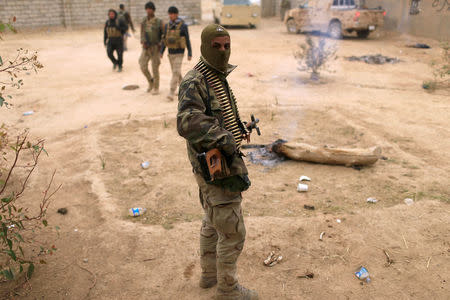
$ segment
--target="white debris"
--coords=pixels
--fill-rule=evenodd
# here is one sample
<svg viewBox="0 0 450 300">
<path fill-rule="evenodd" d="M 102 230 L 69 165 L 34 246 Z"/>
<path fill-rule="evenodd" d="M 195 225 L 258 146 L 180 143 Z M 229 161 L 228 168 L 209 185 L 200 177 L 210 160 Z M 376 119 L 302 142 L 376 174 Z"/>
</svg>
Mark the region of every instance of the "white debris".
<svg viewBox="0 0 450 300">
<path fill-rule="evenodd" d="M 29 116 L 34 114 L 34 112 L 32 109 L 31 111 L 27 111 L 23 113 L 23 116 Z"/>
<path fill-rule="evenodd" d="M 367 202 L 370 203 L 376 203 L 379 201 L 377 199 L 373 197 L 369 197 L 368 199 L 367 197 Z"/>
<path fill-rule="evenodd" d="M 337 223 L 341 223 L 342 222 L 341 219 L 337 219 L 336 221 Z"/>
<path fill-rule="evenodd" d="M 325 233 L 326 232 L 321 232 L 319 239 L 321 241 L 323 241 L 323 237 Z"/>
<path fill-rule="evenodd" d="M 274 266 L 275 265 L 283 259 L 284 258 L 280 255 L 275 254 L 274 250 L 269 253 L 269 255 L 265 261 L 264 259 L 264 265 L 270 267 Z"/>
<path fill-rule="evenodd" d="M 300 184 L 302 183 L 298 184 L 297 191 L 300 192 L 307 192 L 308 190 L 308 185 L 304 184 Z"/>
<path fill-rule="evenodd" d="M 409 206 L 413 204 L 414 204 L 414 200 L 410 198 L 406 198 L 405 200 L 404 198 L 404 203 Z"/>
<path fill-rule="evenodd" d="M 302 175 L 299 179 L 300 183 L 302 181 L 311 181 L 311 180 L 308 176 Z"/>
</svg>

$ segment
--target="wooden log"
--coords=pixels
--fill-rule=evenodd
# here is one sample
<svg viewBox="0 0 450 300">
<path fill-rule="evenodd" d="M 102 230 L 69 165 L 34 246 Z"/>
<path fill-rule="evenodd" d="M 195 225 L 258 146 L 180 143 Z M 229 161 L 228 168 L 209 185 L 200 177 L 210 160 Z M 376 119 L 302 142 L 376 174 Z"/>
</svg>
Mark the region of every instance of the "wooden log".
<svg viewBox="0 0 450 300">
<path fill-rule="evenodd" d="M 272 151 L 280 155 L 282 155 L 290 159 L 298 161 L 304 161 L 325 164 L 353 166 L 373 165 L 379 158 L 381 154 L 381 147 L 374 147 L 367 149 L 352 149 L 340 148 L 318 147 L 303 143 L 275 142 L 272 147 Z"/>
</svg>

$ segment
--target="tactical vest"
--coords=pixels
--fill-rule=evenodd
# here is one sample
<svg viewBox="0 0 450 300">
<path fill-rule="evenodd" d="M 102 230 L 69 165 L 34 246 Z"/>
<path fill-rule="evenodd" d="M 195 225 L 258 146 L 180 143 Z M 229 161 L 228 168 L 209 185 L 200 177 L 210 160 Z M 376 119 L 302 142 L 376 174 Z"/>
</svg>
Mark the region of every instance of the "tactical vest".
<svg viewBox="0 0 450 300">
<path fill-rule="evenodd" d="M 116 18 L 115 21 L 115 26 L 110 26 L 110 24 L 109 23 L 106 29 L 107 30 L 107 34 L 108 38 L 114 38 L 121 37 L 122 35 L 122 34 L 118 28 L 119 26 L 118 18 Z"/>
<path fill-rule="evenodd" d="M 208 86 L 211 86 L 219 103 L 222 110 L 223 120 L 223 124 L 220 125 L 226 130 L 231 132 L 235 140 L 238 152 L 242 144 L 243 136 L 247 132 L 240 119 L 237 103 L 236 99 L 230 87 L 220 79 L 216 73 L 211 70 L 202 60 L 193 68 L 203 74 Z"/>
<path fill-rule="evenodd" d="M 149 20 L 147 19 L 149 18 L 145 17 L 143 23 L 144 21 L 144 29 L 146 37 L 146 42 L 151 45 L 159 44 L 161 42 L 161 38 L 160 33 L 162 30 L 161 26 L 162 24 L 161 20 L 155 17 Z"/>
<path fill-rule="evenodd" d="M 164 37 L 163 37 L 166 47 L 170 49 L 185 49 L 186 47 L 186 38 L 183 36 L 181 36 L 181 28 L 183 24 L 183 21 L 180 21 L 175 27 L 171 26 L 170 28 L 170 24 L 166 24 L 165 28 Z"/>
</svg>

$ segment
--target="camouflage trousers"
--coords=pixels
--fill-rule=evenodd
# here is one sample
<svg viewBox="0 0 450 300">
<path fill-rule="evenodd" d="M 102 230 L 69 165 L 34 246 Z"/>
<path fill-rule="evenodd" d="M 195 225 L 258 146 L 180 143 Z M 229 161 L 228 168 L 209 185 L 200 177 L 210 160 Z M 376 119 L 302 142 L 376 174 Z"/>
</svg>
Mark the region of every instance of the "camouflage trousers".
<svg viewBox="0 0 450 300">
<path fill-rule="evenodd" d="M 206 184 L 202 177 L 196 174 L 196 178 L 199 186 L 200 201 L 205 212 L 200 233 L 200 260 L 202 271 L 202 276 L 207 277 L 217 277 L 218 284 L 217 293 L 224 295 L 232 292 L 236 287 L 238 283 L 236 266 L 238 258 L 242 251 L 244 245 L 246 232 L 241 206 L 242 197 L 240 192 L 230 192 L 214 185 Z"/>
<path fill-rule="evenodd" d="M 172 73 L 172 78 L 170 84 L 170 94 L 174 94 L 178 86 L 181 82 L 182 78 L 182 63 L 184 56 L 184 54 L 170 54 L 168 55 L 171 67 Z"/>
<path fill-rule="evenodd" d="M 147 79 L 149 84 L 150 89 L 153 88 L 158 91 L 159 87 L 159 83 L 160 77 L 159 73 L 160 59 L 160 47 L 157 45 L 153 45 L 146 49 L 143 48 L 139 61 L 140 68 L 142 72 Z M 148 66 L 150 59 L 152 64 L 152 69 L 153 77 L 148 68 Z"/>
</svg>

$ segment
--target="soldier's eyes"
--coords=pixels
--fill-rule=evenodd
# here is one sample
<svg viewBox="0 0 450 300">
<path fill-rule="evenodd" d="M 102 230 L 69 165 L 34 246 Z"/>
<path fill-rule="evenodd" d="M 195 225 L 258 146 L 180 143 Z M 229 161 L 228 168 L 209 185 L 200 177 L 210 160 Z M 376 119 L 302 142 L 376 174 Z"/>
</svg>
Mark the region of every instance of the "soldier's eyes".
<svg viewBox="0 0 450 300">
<path fill-rule="evenodd" d="M 213 48 L 220 49 L 221 48 L 221 44 L 217 43 L 214 43 L 213 46 Z"/>
<path fill-rule="evenodd" d="M 224 47 L 226 50 L 230 49 L 230 43 L 226 43 L 224 46 Z"/>
</svg>

